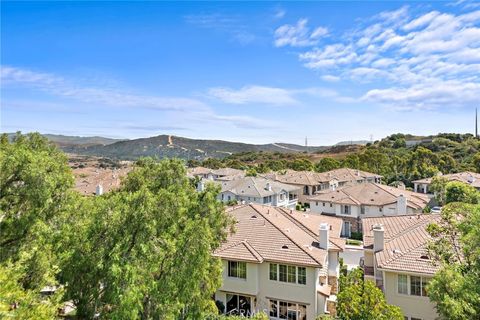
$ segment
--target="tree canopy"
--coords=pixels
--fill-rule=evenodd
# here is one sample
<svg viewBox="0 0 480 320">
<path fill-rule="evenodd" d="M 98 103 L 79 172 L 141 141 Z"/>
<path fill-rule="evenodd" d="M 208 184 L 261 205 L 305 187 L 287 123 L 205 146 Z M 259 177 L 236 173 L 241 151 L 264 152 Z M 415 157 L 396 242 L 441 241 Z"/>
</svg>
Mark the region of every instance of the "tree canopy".
<svg viewBox="0 0 480 320">
<path fill-rule="evenodd" d="M 368 280 L 364 281 L 362 269 L 354 269 L 346 275 L 340 275 L 340 291 L 337 296 L 337 315 L 339 319 L 346 320 L 403 320 L 403 316 L 399 307 L 387 304 L 382 291 L 375 286 L 374 282 Z"/>
<path fill-rule="evenodd" d="M 439 222 L 429 225 L 428 231 L 434 240 L 429 247 L 430 255 L 440 263 L 440 269 L 429 283 L 427 292 L 431 300 L 435 302 L 438 313 L 445 319 L 459 320 L 480 319 L 480 215 L 480 205 L 475 205 L 460 203 L 452 203 L 443 208 Z"/>
<path fill-rule="evenodd" d="M 469 134 L 442 134 L 422 140 L 417 137 L 400 134 L 394 134 L 381 140 L 370 143 L 365 146 L 336 146 L 313 153 L 245 152 L 231 155 L 223 159 L 208 159 L 202 162 L 190 162 L 190 165 L 201 165 L 212 168 L 231 166 L 238 168 L 255 168 L 259 174 L 269 171 L 282 171 L 288 169 L 299 171 L 306 170 L 314 170 L 318 172 L 322 172 L 344 167 L 362 170 L 382 175 L 387 185 L 396 182 L 402 182 L 408 187 L 412 187 L 412 181 L 433 176 L 440 172 L 445 174 L 466 171 L 480 172 L 480 141 Z"/>
<path fill-rule="evenodd" d="M 196 192 L 194 185 L 187 177 L 183 162 L 176 160 L 156 161 L 152 159 L 141 159 L 123 181 L 119 189 L 98 197 L 83 197 L 72 191 L 73 177 L 65 156 L 38 134 L 24 136 L 18 135 L 11 143 L 3 135 L 1 140 L 0 167 L 1 191 L 0 204 L 0 312 L 22 319 L 47 319 L 57 312 L 58 302 L 72 300 L 77 308 L 77 316 L 81 318 L 151 319 L 166 318 L 198 319 L 217 310 L 211 296 L 220 285 L 222 268 L 221 261 L 210 254 L 225 240 L 233 222 L 225 213 L 222 204 L 216 200 L 219 189 L 209 185 L 203 192 Z M 40 290 L 46 285 L 63 287 L 56 295 L 49 297 L 39 295 Z"/>
</svg>

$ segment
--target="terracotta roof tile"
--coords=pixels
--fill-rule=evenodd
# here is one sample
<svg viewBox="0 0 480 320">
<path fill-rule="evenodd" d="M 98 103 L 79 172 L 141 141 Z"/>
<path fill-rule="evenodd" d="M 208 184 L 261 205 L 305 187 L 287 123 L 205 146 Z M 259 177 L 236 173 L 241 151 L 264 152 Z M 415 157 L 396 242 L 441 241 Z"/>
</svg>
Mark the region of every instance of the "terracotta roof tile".
<svg viewBox="0 0 480 320">
<path fill-rule="evenodd" d="M 469 172 L 467 171 L 465 172 L 456 173 L 441 175 L 439 176 L 445 178 L 449 181 L 457 181 L 465 183 L 477 188 L 480 188 L 480 173 Z M 421 183 L 430 184 L 432 180 L 432 178 L 424 178 L 426 179 L 422 179 L 413 181 L 415 183 Z"/>
<path fill-rule="evenodd" d="M 248 261 L 271 261 L 318 267 L 323 267 L 327 258 L 327 251 L 318 247 L 318 230 L 312 232 L 313 226 L 309 223 L 303 223 L 303 213 L 274 207 L 251 204 L 236 207 L 226 211 L 237 220 L 235 233 L 229 235 L 226 243 L 213 254 L 226 259 L 236 259 Z M 332 239 L 336 234 L 342 219 L 330 217 L 318 216 L 325 218 L 323 222 L 330 222 L 335 225 L 332 229 Z M 336 245 L 342 245 L 339 239 L 329 241 L 332 246 L 329 250 L 342 250 Z M 317 228 L 321 225 L 319 221 Z"/>
<path fill-rule="evenodd" d="M 400 195 L 404 195 L 407 199 L 407 206 L 417 210 L 423 209 L 431 199 L 426 195 L 398 188 L 388 186 L 376 183 L 361 183 L 351 186 L 344 187 L 334 191 L 320 193 L 308 199 L 311 201 L 319 201 L 357 205 L 371 205 L 382 206 L 395 203 Z"/>
<path fill-rule="evenodd" d="M 427 246 L 431 238 L 426 230 L 427 225 L 440 219 L 440 215 L 426 214 L 421 215 L 415 215 L 388 217 L 368 218 L 363 219 L 364 248 L 369 249 L 373 249 L 373 226 L 377 224 L 382 224 L 384 231 L 384 250 L 375 253 L 377 263 L 377 267 L 384 269 L 433 274 L 439 269 L 428 257 Z"/>
</svg>

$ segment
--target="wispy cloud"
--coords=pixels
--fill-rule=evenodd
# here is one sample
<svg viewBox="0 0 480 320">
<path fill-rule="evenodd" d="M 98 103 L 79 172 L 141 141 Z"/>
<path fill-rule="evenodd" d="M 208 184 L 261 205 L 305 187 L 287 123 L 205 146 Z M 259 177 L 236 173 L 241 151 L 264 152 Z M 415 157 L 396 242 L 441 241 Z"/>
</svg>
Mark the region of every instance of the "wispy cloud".
<svg viewBox="0 0 480 320">
<path fill-rule="evenodd" d="M 209 96 L 220 100 L 225 103 L 236 104 L 261 104 L 279 106 L 298 105 L 305 96 L 312 96 L 326 98 L 342 103 L 354 101 L 354 98 L 344 97 L 335 90 L 320 87 L 308 88 L 300 88 L 292 89 L 251 85 L 253 86 L 246 86 L 239 89 L 235 89 L 224 87 L 211 88 L 208 92 Z"/>
<path fill-rule="evenodd" d="M 211 88 L 208 92 L 209 95 L 226 103 L 237 104 L 246 104 L 255 103 L 277 105 L 287 105 L 296 104 L 297 102 L 293 97 L 293 93 L 285 89 L 279 88 L 260 86 L 246 86 L 237 90 L 224 87 Z"/>
<path fill-rule="evenodd" d="M 274 18 L 277 19 L 282 19 L 286 14 L 286 10 L 282 8 L 277 7 L 276 9 L 275 7 L 274 14 Z"/>
<path fill-rule="evenodd" d="M 76 81 L 50 73 L 38 72 L 10 66 L 1 66 L 0 70 L 2 86 L 6 88 L 13 86 L 36 90 L 46 93 L 54 97 L 66 98 L 77 102 L 119 108 L 138 108 L 158 110 L 160 112 L 166 112 L 183 121 L 195 123 L 200 122 L 205 124 L 212 123 L 222 123 L 244 128 L 257 129 L 265 125 L 265 122 L 252 117 L 241 115 L 224 115 L 216 113 L 209 105 L 197 99 L 181 97 L 168 97 L 145 95 L 140 95 L 133 92 L 125 93 L 121 88 L 116 89 L 100 87 L 87 87 L 78 85 Z M 2 106 L 16 106 L 25 107 L 25 103 L 12 103 L 3 99 Z M 36 105 L 39 110 L 43 107 L 49 109 L 53 105 L 49 103 L 40 103 Z M 54 107 L 58 108 L 60 104 L 56 102 Z M 176 130 L 183 128 L 175 126 Z"/>
<path fill-rule="evenodd" d="M 246 45 L 254 41 L 256 37 L 254 33 L 250 31 L 248 24 L 243 18 L 239 16 L 220 13 L 204 13 L 200 14 L 194 14 L 183 16 L 186 23 L 202 28 L 216 30 L 228 34 L 232 40 L 241 44 Z"/>
<path fill-rule="evenodd" d="M 56 96 L 73 99 L 89 103 L 97 103 L 110 106 L 119 107 L 137 107 L 150 108 L 164 110 L 200 110 L 208 108 L 204 103 L 193 99 L 178 97 L 163 97 L 143 95 L 132 93 L 127 93 L 122 90 L 117 90 L 109 88 L 97 87 L 87 87 L 79 85 L 62 77 L 52 74 L 39 72 L 8 66 L 2 66 L 0 70 L 2 83 L 6 86 L 11 85 L 19 85 L 28 86 Z"/>
<path fill-rule="evenodd" d="M 381 103 L 395 108 L 410 109 L 428 109 L 446 106 L 466 106 L 480 99 L 480 10 L 456 14 L 433 11 L 413 15 L 405 5 L 397 10 L 381 13 L 373 17 L 359 30 L 351 34 L 345 35 L 341 41 L 322 46 L 300 53 L 299 57 L 306 67 L 321 72 L 323 80 L 334 79 L 346 80 L 370 85 L 361 100 Z"/>
<path fill-rule="evenodd" d="M 328 29 L 324 27 L 319 27 L 312 29 L 307 26 L 308 22 L 308 19 L 302 18 L 294 25 L 286 24 L 281 26 L 275 30 L 274 37 L 274 43 L 276 47 L 290 46 L 295 47 L 299 47 L 312 46 L 318 44 L 320 38 L 321 38 L 328 34 Z"/>
</svg>

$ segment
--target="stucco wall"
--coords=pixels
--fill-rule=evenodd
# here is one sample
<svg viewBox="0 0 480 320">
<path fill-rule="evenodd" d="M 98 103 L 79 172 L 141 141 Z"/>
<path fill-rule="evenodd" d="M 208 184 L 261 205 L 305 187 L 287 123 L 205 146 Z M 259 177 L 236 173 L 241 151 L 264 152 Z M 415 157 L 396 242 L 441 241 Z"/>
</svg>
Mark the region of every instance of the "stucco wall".
<svg viewBox="0 0 480 320">
<path fill-rule="evenodd" d="M 400 307 L 405 316 L 419 318 L 423 320 L 436 320 L 437 314 L 433 303 L 431 303 L 428 297 L 415 296 L 400 294 L 398 293 L 397 282 L 397 273 L 389 272 L 384 272 L 384 290 L 387 303 L 395 305 Z"/>
<path fill-rule="evenodd" d="M 259 291 L 258 287 L 259 269 L 260 264 L 247 263 L 247 278 L 243 279 L 228 277 L 228 263 L 226 260 L 222 260 L 223 267 L 222 276 L 223 281 L 220 289 L 224 291 L 232 292 L 241 293 L 249 295 L 256 295 Z"/>
<path fill-rule="evenodd" d="M 228 278 L 228 272 L 227 261 L 222 261 L 224 270 L 223 273 L 223 283 L 215 295 L 215 299 L 219 300 L 226 304 L 226 293 L 236 293 L 248 295 L 256 297 L 255 306 L 256 311 L 261 311 L 266 310 L 268 313 L 269 305 L 269 299 L 274 299 L 305 304 L 307 308 L 307 319 L 315 319 L 318 310 L 325 310 L 325 305 L 317 306 L 317 293 L 319 269 L 311 267 L 306 267 L 306 285 L 286 283 L 269 279 L 269 263 L 267 262 L 260 264 L 247 263 L 247 279 L 245 280 Z M 320 299 L 322 302 L 326 299 Z"/>
</svg>

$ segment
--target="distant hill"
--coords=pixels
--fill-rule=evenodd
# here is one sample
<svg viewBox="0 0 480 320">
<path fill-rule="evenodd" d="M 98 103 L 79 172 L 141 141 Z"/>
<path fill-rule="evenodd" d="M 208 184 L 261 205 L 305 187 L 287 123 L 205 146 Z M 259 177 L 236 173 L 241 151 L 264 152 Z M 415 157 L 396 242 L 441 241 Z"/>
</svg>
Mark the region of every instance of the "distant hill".
<svg viewBox="0 0 480 320">
<path fill-rule="evenodd" d="M 74 144 L 66 145 L 64 144 L 59 146 L 66 152 L 88 155 L 100 156 L 125 160 L 133 160 L 140 157 L 151 156 L 161 158 L 166 158 L 175 157 L 185 159 L 196 159 L 201 160 L 207 158 L 223 158 L 234 153 L 249 152 L 303 152 L 307 150 L 305 146 L 281 143 L 275 143 L 259 145 L 218 140 L 214 140 L 192 139 L 181 137 L 165 135 L 161 135 L 153 137 L 120 141 L 107 144 L 86 145 Z M 312 152 L 326 149 L 326 147 L 313 147 L 308 147 L 308 151 Z"/>
<path fill-rule="evenodd" d="M 371 142 L 367 140 L 366 140 L 358 140 L 354 141 L 342 141 L 335 144 L 335 146 L 350 145 L 366 145 L 366 144 Z"/>
<path fill-rule="evenodd" d="M 114 139 L 97 136 L 86 137 L 78 136 L 72 136 L 49 134 L 43 134 L 44 137 L 61 147 L 66 146 L 73 146 L 80 145 L 84 146 L 97 145 L 106 145 L 114 143 L 120 141 L 125 141 L 120 139 Z M 16 133 L 7 133 L 10 139 L 14 137 Z"/>
</svg>

